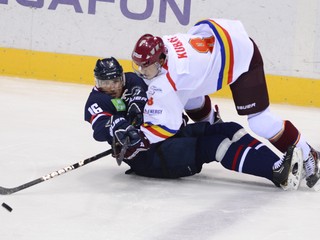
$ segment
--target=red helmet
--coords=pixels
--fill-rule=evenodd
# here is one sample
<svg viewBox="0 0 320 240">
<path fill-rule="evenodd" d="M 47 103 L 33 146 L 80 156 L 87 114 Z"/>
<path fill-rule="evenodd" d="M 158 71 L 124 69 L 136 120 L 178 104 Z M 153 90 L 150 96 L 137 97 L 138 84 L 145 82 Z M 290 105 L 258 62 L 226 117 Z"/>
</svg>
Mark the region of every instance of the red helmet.
<svg viewBox="0 0 320 240">
<path fill-rule="evenodd" d="M 159 61 L 159 58 L 162 53 L 166 53 L 165 47 L 163 42 L 161 38 L 150 34 L 146 34 L 141 37 L 140 38 L 137 42 L 132 53 L 132 59 L 137 65 L 141 66 L 146 67 L 154 63 Z"/>
</svg>

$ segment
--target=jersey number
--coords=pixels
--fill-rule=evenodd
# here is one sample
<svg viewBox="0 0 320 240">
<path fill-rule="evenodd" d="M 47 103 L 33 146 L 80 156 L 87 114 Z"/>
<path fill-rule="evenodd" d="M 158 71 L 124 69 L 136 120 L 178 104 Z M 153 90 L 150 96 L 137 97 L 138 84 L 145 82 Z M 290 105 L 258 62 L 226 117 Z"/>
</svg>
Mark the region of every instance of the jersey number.
<svg viewBox="0 0 320 240">
<path fill-rule="evenodd" d="M 214 45 L 215 39 L 212 35 L 211 37 L 207 38 L 193 38 L 189 40 L 189 44 L 197 51 L 201 53 L 205 53 L 209 52 L 212 53 Z"/>
<path fill-rule="evenodd" d="M 93 115 L 103 112 L 103 110 L 99 107 L 97 103 L 95 103 L 91 105 L 88 109 L 88 111 L 89 111 L 91 115 Z"/>
</svg>

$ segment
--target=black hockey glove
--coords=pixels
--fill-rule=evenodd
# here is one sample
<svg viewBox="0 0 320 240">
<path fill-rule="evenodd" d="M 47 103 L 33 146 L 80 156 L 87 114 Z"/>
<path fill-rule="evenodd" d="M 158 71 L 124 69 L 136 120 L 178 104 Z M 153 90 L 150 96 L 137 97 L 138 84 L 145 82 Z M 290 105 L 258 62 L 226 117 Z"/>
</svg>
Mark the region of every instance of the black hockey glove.
<svg viewBox="0 0 320 240">
<path fill-rule="evenodd" d="M 138 128 L 143 122 L 143 114 L 137 103 L 131 103 L 129 106 L 127 113 L 127 119 L 133 126 Z"/>
<path fill-rule="evenodd" d="M 129 123 L 125 118 L 120 116 L 114 116 L 116 115 L 112 116 L 109 125 L 108 123 L 109 129 L 109 133 L 111 137 L 114 137 L 115 135 L 115 131 L 117 131 L 119 129 L 123 129 L 127 128 L 130 124 Z"/>
<path fill-rule="evenodd" d="M 140 86 L 136 86 L 131 89 L 130 97 L 127 97 L 128 110 L 127 113 L 126 117 L 130 124 L 138 128 L 143 122 L 143 113 L 144 107 L 147 101 L 147 97 L 145 92 Z"/>
<path fill-rule="evenodd" d="M 112 116 L 108 125 L 109 127 L 109 133 L 112 138 L 112 156 L 118 160 L 118 158 L 122 148 L 122 145 L 116 140 L 115 133 L 118 129 L 124 129 L 130 126 L 128 121 L 123 117 L 119 116 Z"/>
<path fill-rule="evenodd" d="M 125 129 L 119 129 L 114 132 L 115 142 L 116 142 L 114 145 L 119 148 L 114 150 L 118 151 L 114 153 L 115 157 L 118 155 L 123 147 L 127 148 L 127 149 L 124 155 L 124 158 L 129 160 L 135 157 L 140 151 L 144 151 L 148 150 L 150 146 L 150 142 L 149 141 L 146 137 L 141 131 L 130 125 Z"/>
</svg>

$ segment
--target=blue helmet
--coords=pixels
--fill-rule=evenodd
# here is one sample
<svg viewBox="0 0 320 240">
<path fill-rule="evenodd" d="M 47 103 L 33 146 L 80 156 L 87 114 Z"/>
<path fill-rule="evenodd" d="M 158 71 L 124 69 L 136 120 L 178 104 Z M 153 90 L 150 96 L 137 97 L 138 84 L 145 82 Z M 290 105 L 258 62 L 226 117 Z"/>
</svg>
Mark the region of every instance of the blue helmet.
<svg viewBox="0 0 320 240">
<path fill-rule="evenodd" d="M 122 78 L 123 74 L 123 69 L 122 67 L 117 60 L 113 57 L 110 58 L 98 59 L 96 63 L 96 65 L 94 69 L 94 75 L 97 80 L 111 80 L 117 78 Z"/>
</svg>

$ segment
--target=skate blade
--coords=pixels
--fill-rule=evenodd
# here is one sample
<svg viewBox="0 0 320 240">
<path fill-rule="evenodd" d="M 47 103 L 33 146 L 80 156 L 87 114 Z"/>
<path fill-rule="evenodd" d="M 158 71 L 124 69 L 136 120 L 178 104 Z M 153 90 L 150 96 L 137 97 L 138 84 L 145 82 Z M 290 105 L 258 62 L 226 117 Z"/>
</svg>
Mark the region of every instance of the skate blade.
<svg viewBox="0 0 320 240">
<path fill-rule="evenodd" d="M 317 192 L 320 190 L 320 179 L 318 179 L 318 181 L 316 183 L 311 189 Z M 318 169 L 320 169 L 320 160 L 318 163 Z"/>
<path fill-rule="evenodd" d="M 317 192 L 320 190 L 320 180 L 318 180 L 316 184 L 312 187 L 313 190 Z"/>
<path fill-rule="evenodd" d="M 286 185 L 281 185 L 282 188 L 287 191 L 290 190 L 296 190 L 299 188 L 301 181 L 303 173 L 303 163 L 302 150 L 299 148 L 295 148 L 293 152 L 293 156 L 292 158 L 290 170 L 287 182 L 286 181 Z M 320 185 L 319 183 L 319 187 L 320 189 Z"/>
</svg>

